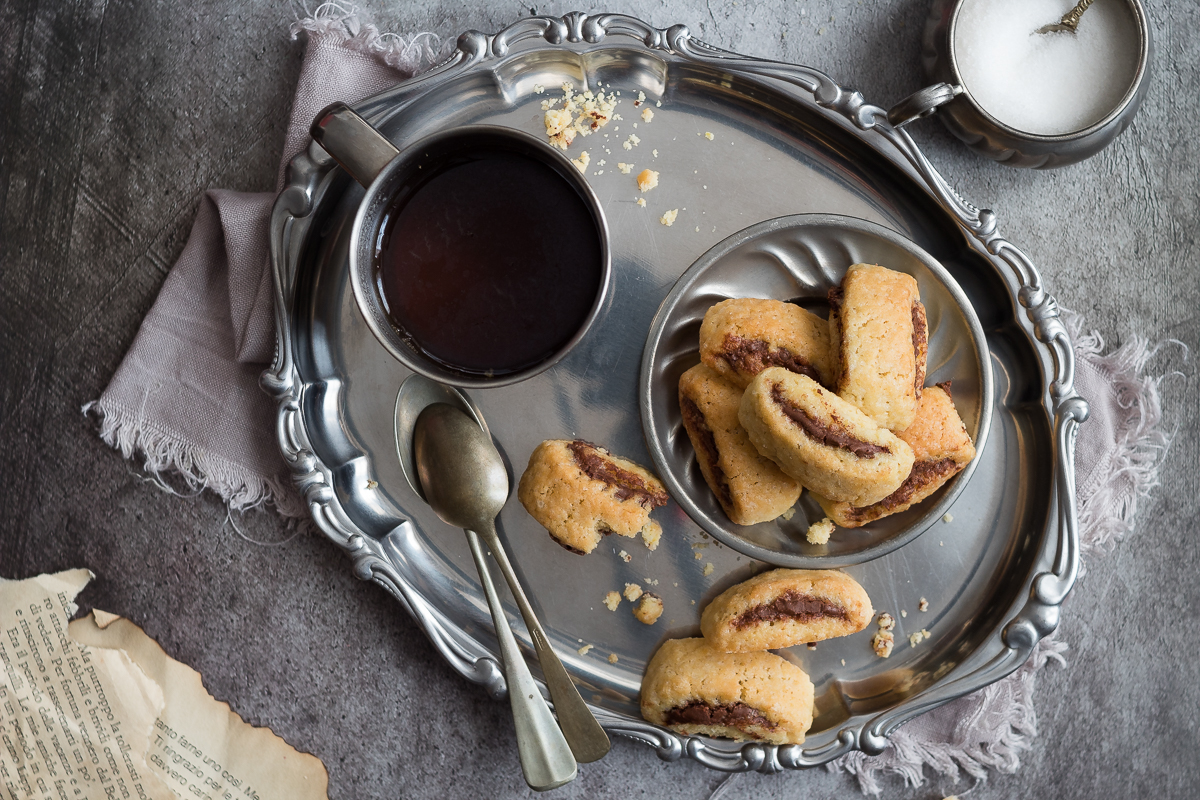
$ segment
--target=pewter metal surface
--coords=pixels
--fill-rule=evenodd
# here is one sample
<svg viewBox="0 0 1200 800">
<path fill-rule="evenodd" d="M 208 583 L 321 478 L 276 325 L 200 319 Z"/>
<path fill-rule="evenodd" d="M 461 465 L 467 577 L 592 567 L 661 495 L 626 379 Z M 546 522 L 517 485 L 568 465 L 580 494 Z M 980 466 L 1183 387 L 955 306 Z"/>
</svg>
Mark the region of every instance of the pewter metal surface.
<svg viewBox="0 0 1200 800">
<path fill-rule="evenodd" d="M 343 550 L 311 530 L 298 531 L 269 507 L 231 516 L 214 491 L 164 493 L 96 435 L 95 423 L 78 412 L 109 383 L 184 246 L 207 189 L 275 193 L 288 118 L 307 43 L 288 34 L 296 10 L 275 0 L 203 0 L 188 5 L 11 1 L 5 4 L 6 48 L 0 50 L 5 133 L 0 138 L 0 367 L 0 575 L 19 577 L 84 566 L 97 574 L 77 602 L 131 618 L 177 659 L 201 672 L 206 690 L 246 719 L 325 761 L 331 798 L 446 798 L 448 775 L 459 797 L 530 798 L 515 756 L 511 711 L 452 670 L 413 618 L 378 584 L 354 579 Z M 1090 552 L 1057 631 L 1066 662 L 1049 661 L 1027 684 L 1038 726 L 1015 771 L 989 769 L 984 780 L 926 769 L 920 786 L 880 773 L 879 788 L 888 800 L 927 800 L 970 792 L 968 799 L 1155 797 L 1192 800 L 1200 783 L 1195 709 L 1200 703 L 1192 610 L 1200 605 L 1200 544 L 1194 525 L 1200 513 L 1200 384 L 1195 355 L 1200 347 L 1200 250 L 1200 139 L 1184 121 L 1200 115 L 1200 5 L 1145 0 L 1156 43 L 1149 92 L 1133 124 L 1099 155 L 1068 168 L 1045 171 L 1007 169 L 977 155 L 935 121 L 905 128 L 961 195 L 996 210 L 1001 231 L 1035 261 L 1048 288 L 1112 349 L 1140 335 L 1159 347 L 1145 374 L 1159 377 L 1164 429 L 1177 434 L 1161 459 L 1161 485 L 1138 499 L 1131 531 L 1104 553 Z M 536 13 L 624 10 L 663 26 L 684 22 L 703 40 L 758 57 L 812 64 L 886 108 L 921 87 L 920 42 L 929 4 L 898 0 L 749 0 L 733 3 L 669 0 L 659 4 L 546 0 Z M 823 769 L 772 775 L 716 773 L 693 761 L 663 762 L 629 739 L 614 736 L 613 751 L 553 798 L 707 798 L 721 786 L 721 797 L 802 800 L 860 797 L 857 776 Z M 464 29 L 495 31 L 530 13 L 530 8 L 479 0 L 358 0 L 361 18 L 402 37 L 433 30 L 450 45 Z M 1086 456 L 1098 424 L 1092 419 L 1081 430 L 1078 480 L 1086 494 L 1104 469 Z M 262 446 L 274 448 L 274 404 L 263 395 Z"/>
<path fill-rule="evenodd" d="M 718 592 L 755 572 L 759 566 L 708 539 L 673 505 L 659 513 L 665 535 L 654 553 L 634 541 L 610 541 L 585 560 L 549 543 L 545 532 L 511 498 L 497 522 L 551 639 L 609 730 L 649 743 L 668 761 L 687 755 L 715 769 L 773 771 L 821 764 L 854 749 L 879 753 L 892 730 L 909 718 L 1012 672 L 1055 625 L 1078 568 L 1073 472 L 1073 437 L 1088 408 L 1073 390 L 1073 352 L 1054 303 L 1028 259 L 996 232 L 994 215 L 965 203 L 948 187 L 908 137 L 887 124 L 885 112 L 812 69 L 736 56 L 696 41 L 682 26 L 658 30 L 630 17 L 571 14 L 561 19 L 531 18 L 491 36 L 465 33 L 451 59 L 421 78 L 365 101 L 355 109 L 394 142 L 409 141 L 443 127 L 484 122 L 540 131 L 542 88 L 572 83 L 622 91 L 621 122 L 575 144 L 596 153 L 591 181 L 611 221 L 614 273 L 610 299 L 585 339 L 553 369 L 524 383 L 472 393 L 516 479 L 534 447 L 544 438 L 587 438 L 644 463 L 649 462 L 637 414 L 638 355 L 655 311 L 679 275 L 715 242 L 752 223 L 786 214 L 831 211 L 893 227 L 948 266 L 969 295 L 993 299 L 975 307 L 991 336 L 997 390 L 1012 413 L 992 420 L 991 439 L 943 537 L 925 536 L 893 554 L 850 569 L 880 609 L 914 606 L 923 595 L 932 609 L 918 624 L 936 633 L 931 641 L 879 661 L 869 647 L 869 632 L 787 657 L 803 665 L 817 686 L 817 718 L 805 744 L 780 747 L 685 738 L 640 721 L 636 697 L 644 665 L 662 638 L 696 634 L 699 609 Z M 369 334 L 349 290 L 346 265 L 353 217 L 363 196 L 316 146 L 295 159 L 271 220 L 280 337 L 276 363 L 262 380 L 279 402 L 281 447 L 322 531 L 351 555 L 356 575 L 380 582 L 409 608 L 451 666 L 496 696 L 504 691 L 486 613 L 465 549 L 439 533 L 440 520 L 414 496 L 394 457 L 392 396 L 407 374 Z M 654 628 L 600 606 L 602 595 L 626 582 L 654 584 L 668 611 Z M 632 177 L 604 166 L 628 158 L 663 175 L 647 209 L 636 206 Z M 637 92 L 644 92 L 656 115 L 631 138 Z M 674 227 L 658 223 L 659 212 L 679 209 Z M 591 654 L 571 655 L 579 641 L 595 645 Z"/>
<path fill-rule="evenodd" d="M 723 543 L 748 556 L 780 567 L 814 569 L 843 567 L 876 559 L 910 542 L 948 513 L 982 458 L 993 413 L 992 369 L 985 336 L 973 306 L 988 307 L 994 300 L 985 294 L 968 297 L 945 267 L 895 232 L 857 219 L 827 215 L 800 215 L 767 220 L 729 237 L 702 256 L 678 281 L 653 320 L 642 359 L 639 400 L 647 444 L 656 468 L 675 500 L 698 525 Z M 852 530 L 842 529 L 825 545 L 810 545 L 805 536 L 808 527 L 826 515 L 806 492 L 790 517 L 749 526 L 734 525 L 725 515 L 701 475 L 688 434 L 683 430 L 677 397 L 679 375 L 698 362 L 699 329 L 705 313 L 714 304 L 730 297 L 757 297 L 797 302 L 813 311 L 827 311 L 826 293 L 840 283 L 848 266 L 860 263 L 883 265 L 916 277 L 928 322 L 927 386 L 953 380 L 953 400 L 977 449 L 977 458 L 935 495 L 913 508 Z M 1019 459 L 1022 454 L 1011 449 L 1001 459 Z M 1022 365 L 1007 364 L 1008 371 L 1021 371 Z"/>
<path fill-rule="evenodd" d="M 959 13 L 966 0 L 933 0 L 925 28 L 922 56 L 925 77 L 935 84 L 908 98 L 902 105 L 916 100 L 921 118 L 936 113 L 950 131 L 978 153 L 1008 166 L 1042 169 L 1066 166 L 1091 157 L 1106 147 L 1131 124 L 1149 89 L 1153 56 L 1153 38 L 1145 7 L 1140 0 L 1126 0 L 1134 17 L 1140 47 L 1138 65 L 1131 85 L 1116 107 L 1101 120 L 1077 132 L 1053 136 L 1028 133 L 1011 127 L 982 109 L 962 79 L 955 50 L 955 31 Z M 942 84 L 949 84 L 958 90 L 949 98 L 942 94 L 920 96 Z"/>
</svg>

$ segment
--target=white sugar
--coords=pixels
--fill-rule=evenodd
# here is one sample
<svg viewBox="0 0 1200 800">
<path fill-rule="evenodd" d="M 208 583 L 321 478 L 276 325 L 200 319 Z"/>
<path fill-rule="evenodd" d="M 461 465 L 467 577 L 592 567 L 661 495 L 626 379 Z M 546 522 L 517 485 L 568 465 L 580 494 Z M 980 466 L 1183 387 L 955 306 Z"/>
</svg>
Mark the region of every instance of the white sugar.
<svg viewBox="0 0 1200 800">
<path fill-rule="evenodd" d="M 979 105 L 993 117 L 1013 128 L 1032 134 L 1059 135 L 1081 130 L 1101 120 L 1118 105 L 1134 80 L 1139 54 L 1138 26 L 1126 0 L 1097 0 L 1082 17 L 1076 33 L 1034 34 L 1035 29 L 1060 19 L 1074 4 L 1075 0 L 964 0 L 954 32 L 954 48 L 963 84 Z"/>
</svg>

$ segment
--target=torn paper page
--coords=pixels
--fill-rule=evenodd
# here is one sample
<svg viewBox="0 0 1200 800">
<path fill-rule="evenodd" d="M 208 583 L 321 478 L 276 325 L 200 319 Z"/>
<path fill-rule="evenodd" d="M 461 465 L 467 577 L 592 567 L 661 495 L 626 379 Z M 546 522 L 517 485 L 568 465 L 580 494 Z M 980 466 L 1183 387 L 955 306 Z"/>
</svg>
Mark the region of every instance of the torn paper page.
<svg viewBox="0 0 1200 800">
<path fill-rule="evenodd" d="M 163 689 L 164 707 L 156 722 L 148 758 L 151 768 L 182 798 L 226 800 L 325 800 L 328 780 L 323 763 L 314 756 L 298 752 L 267 728 L 256 728 L 243 721 L 227 704 L 216 701 L 203 687 L 200 674 L 170 657 L 134 623 L 98 609 L 89 616 L 70 622 L 70 637 L 88 645 L 127 653 L 134 663 Z"/>
<path fill-rule="evenodd" d="M 153 800 L 326 800 L 327 774 L 318 758 L 297 752 L 267 729 L 252 727 L 207 693 L 197 672 L 173 660 L 139 628 L 128 621 L 99 610 L 67 625 L 76 608 L 72 600 L 92 576 L 85 569 L 0 584 L 0 800 L 106 800 L 110 798 Z"/>
<path fill-rule="evenodd" d="M 145 759 L 154 722 L 163 708 L 163 692 L 122 651 L 85 648 L 68 636 L 68 619 L 75 610 L 73 599 L 92 577 L 88 570 L 77 570 L 20 581 L 0 580 L 0 716 L 0 786 L 4 800 L 137 798 L 155 800 L 174 800 L 175 796 L 148 768 Z"/>
</svg>

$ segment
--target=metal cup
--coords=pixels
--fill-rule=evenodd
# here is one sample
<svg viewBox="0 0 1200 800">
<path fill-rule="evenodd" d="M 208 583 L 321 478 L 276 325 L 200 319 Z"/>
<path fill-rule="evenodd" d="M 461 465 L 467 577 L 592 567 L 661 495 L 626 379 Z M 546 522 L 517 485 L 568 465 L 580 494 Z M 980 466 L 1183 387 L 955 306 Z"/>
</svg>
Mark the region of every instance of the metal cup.
<svg viewBox="0 0 1200 800">
<path fill-rule="evenodd" d="M 955 30 L 964 0 L 935 0 L 926 24 L 922 55 L 926 79 L 936 82 L 903 100 L 888 112 L 888 119 L 896 128 L 935 113 L 952 133 L 982 155 L 1010 166 L 1028 168 L 1054 168 L 1078 162 L 1099 152 L 1129 125 L 1145 97 L 1149 84 L 1150 65 L 1153 49 L 1146 11 L 1139 0 L 1116 0 L 1127 3 L 1136 22 L 1136 32 L 1140 46 L 1138 64 L 1132 83 L 1118 104 L 1102 119 L 1084 129 L 1061 135 L 1040 135 L 1018 130 L 987 113 L 971 94 L 971 87 L 963 82 L 955 49 Z"/>
<path fill-rule="evenodd" d="M 564 154 L 529 134 L 502 126 L 476 125 L 448 129 L 417 140 L 401 151 L 344 103 L 336 103 L 319 112 L 311 127 L 311 135 L 366 191 L 355 218 L 350 241 L 349 268 L 354 296 L 367 325 L 384 348 L 407 368 L 443 384 L 469 388 L 496 387 L 520 382 L 544 371 L 565 356 L 584 336 L 603 306 L 611 281 L 611 256 L 607 224 L 600 202 L 581 173 Z M 427 357 L 407 342 L 388 318 L 375 276 L 375 249 L 385 214 L 399 194 L 455 155 L 473 150 L 502 151 L 530 157 L 550 166 L 583 200 L 594 222 L 600 247 L 601 276 L 596 296 L 585 319 L 573 336 L 548 358 L 522 370 L 493 377 L 463 374 Z"/>
</svg>

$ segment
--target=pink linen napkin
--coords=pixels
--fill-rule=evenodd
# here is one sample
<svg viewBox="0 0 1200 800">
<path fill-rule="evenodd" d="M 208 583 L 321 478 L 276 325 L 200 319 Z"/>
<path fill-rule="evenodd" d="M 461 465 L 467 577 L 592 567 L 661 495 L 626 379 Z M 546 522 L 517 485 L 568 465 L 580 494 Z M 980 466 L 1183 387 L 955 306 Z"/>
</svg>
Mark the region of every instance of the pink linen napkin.
<svg viewBox="0 0 1200 800">
<path fill-rule="evenodd" d="M 192 233 L 125 358 L 100 399 L 84 408 L 99 417 L 101 438 L 128 458 L 139 457 L 151 476 L 180 476 L 191 487 L 213 489 L 234 511 L 268 503 L 287 517 L 303 517 L 307 511 L 294 489 L 275 440 L 275 407 L 257 383 L 274 352 L 271 276 L 268 267 L 268 223 L 275 194 L 211 190 L 203 198 Z M 1104 547 L 1129 528 L 1137 501 L 1156 484 L 1157 457 L 1166 440 L 1158 431 L 1159 409 L 1156 380 L 1141 376 L 1150 349 L 1139 339 L 1106 356 L 1098 334 L 1081 335 L 1078 320 L 1067 320 L 1076 327 L 1077 389 L 1091 402 L 1091 420 L 1080 430 L 1076 458 L 1084 552 Z M 1061 661 L 1066 645 L 1051 638 L 1041 643 L 1029 661 L 1009 678 L 912 721 L 895 733 L 887 750 L 876 758 L 855 752 L 830 766 L 857 774 L 863 792 L 878 793 L 880 773 L 898 773 L 919 784 L 926 764 L 942 774 L 955 775 L 959 768 L 980 777 L 989 766 L 1012 771 L 1037 732 L 1032 696 L 1035 673 L 1049 660 Z M 307 144 L 309 124 L 317 111 L 334 100 L 356 101 L 390 86 L 431 64 L 437 58 L 438 39 L 426 33 L 406 39 L 361 24 L 352 16 L 319 16 L 292 25 L 293 37 L 307 32 L 308 46 L 294 101 L 276 189 L 282 186 L 284 167 Z"/>
</svg>

